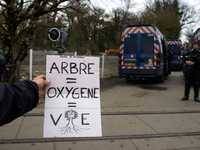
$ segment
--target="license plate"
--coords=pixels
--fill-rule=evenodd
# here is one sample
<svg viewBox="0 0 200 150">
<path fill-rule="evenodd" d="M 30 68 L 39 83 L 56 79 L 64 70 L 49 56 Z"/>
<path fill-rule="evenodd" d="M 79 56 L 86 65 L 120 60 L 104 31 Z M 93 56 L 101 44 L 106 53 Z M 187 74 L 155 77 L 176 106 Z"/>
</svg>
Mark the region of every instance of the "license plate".
<svg viewBox="0 0 200 150">
<path fill-rule="evenodd" d="M 130 66 L 135 66 L 135 63 L 125 63 L 125 65 Z"/>
</svg>

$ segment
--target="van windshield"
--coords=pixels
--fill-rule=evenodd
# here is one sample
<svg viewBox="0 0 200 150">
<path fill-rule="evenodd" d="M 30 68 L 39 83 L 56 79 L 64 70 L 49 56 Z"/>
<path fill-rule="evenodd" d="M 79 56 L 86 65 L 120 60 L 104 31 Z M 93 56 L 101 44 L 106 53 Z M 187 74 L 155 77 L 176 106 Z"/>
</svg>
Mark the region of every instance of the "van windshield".
<svg viewBox="0 0 200 150">
<path fill-rule="evenodd" d="M 141 53 L 144 54 L 153 54 L 154 52 L 154 37 L 152 36 L 150 37 L 142 37 L 141 40 Z"/>
<path fill-rule="evenodd" d="M 135 37 L 131 37 L 129 38 L 125 38 L 124 47 L 124 53 L 127 54 L 136 54 L 137 52 L 137 38 Z"/>
<path fill-rule="evenodd" d="M 174 50 L 173 55 L 181 55 L 181 47 L 179 46 L 174 46 Z"/>
</svg>

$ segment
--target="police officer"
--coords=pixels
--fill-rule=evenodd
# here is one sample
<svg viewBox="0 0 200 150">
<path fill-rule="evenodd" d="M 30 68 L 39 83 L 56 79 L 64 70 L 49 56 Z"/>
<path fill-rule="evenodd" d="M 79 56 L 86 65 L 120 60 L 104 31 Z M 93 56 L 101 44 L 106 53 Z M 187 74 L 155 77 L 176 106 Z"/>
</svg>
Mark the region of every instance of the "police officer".
<svg viewBox="0 0 200 150">
<path fill-rule="evenodd" d="M 193 49 L 186 54 L 186 62 L 185 60 L 186 66 L 185 85 L 185 95 L 181 100 L 183 101 L 188 100 L 191 86 L 193 85 L 194 87 L 194 101 L 199 102 L 200 102 L 199 97 L 198 99 L 199 94 L 199 90 L 200 72 L 200 52 L 199 47 L 200 49 L 200 44 L 199 42 L 195 42 L 194 44 L 193 42 Z"/>
</svg>

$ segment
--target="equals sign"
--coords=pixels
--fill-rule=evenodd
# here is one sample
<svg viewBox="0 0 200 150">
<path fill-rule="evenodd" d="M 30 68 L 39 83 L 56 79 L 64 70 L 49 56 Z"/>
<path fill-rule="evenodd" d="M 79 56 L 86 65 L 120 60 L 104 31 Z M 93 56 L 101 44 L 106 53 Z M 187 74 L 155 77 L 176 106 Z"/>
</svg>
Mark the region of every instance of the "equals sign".
<svg viewBox="0 0 200 150">
<path fill-rule="evenodd" d="M 68 84 L 69 83 L 76 83 L 76 78 L 66 78 Z"/>
<path fill-rule="evenodd" d="M 76 107 L 76 103 L 74 102 L 68 102 L 68 107 Z"/>
</svg>

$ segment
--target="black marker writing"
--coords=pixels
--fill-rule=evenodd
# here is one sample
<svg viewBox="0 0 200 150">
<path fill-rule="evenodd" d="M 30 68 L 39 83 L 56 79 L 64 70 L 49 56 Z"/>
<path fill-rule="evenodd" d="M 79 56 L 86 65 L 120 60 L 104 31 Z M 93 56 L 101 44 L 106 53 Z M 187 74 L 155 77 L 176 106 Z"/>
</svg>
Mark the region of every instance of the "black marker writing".
<svg viewBox="0 0 200 150">
<path fill-rule="evenodd" d="M 56 87 L 50 87 L 47 91 L 47 96 L 50 98 L 69 98 L 67 97 L 71 96 L 71 98 L 76 99 L 83 98 L 87 99 L 92 98 L 94 99 L 99 98 L 99 88 L 94 88 L 78 87 L 70 87 L 72 88 L 64 87 L 60 87 L 62 88 Z"/>
<path fill-rule="evenodd" d="M 81 63 L 69 62 L 71 63 L 65 62 L 57 63 L 57 64 L 54 62 L 53 62 L 50 68 L 49 73 L 53 73 L 64 74 L 64 73 L 69 74 L 94 74 L 94 72 L 92 72 L 92 69 L 95 65 L 95 63 L 87 63 L 79 62 Z"/>
<path fill-rule="evenodd" d="M 61 113 L 60 115 L 57 120 L 58 121 L 55 121 L 53 115 L 51 113 L 50 116 L 55 126 L 56 126 L 60 119 L 62 115 Z"/>
<path fill-rule="evenodd" d="M 76 83 L 76 78 L 66 78 L 67 82 L 66 80 L 66 83 Z"/>
<path fill-rule="evenodd" d="M 68 102 L 68 107 L 76 107 L 76 102 Z"/>
<path fill-rule="evenodd" d="M 85 113 L 81 114 L 82 118 L 81 116 L 82 120 L 82 125 L 89 125 L 91 124 L 84 122 L 86 121 L 83 121 L 88 119 L 84 117 L 87 115 L 91 115 L 88 113 Z"/>
</svg>

